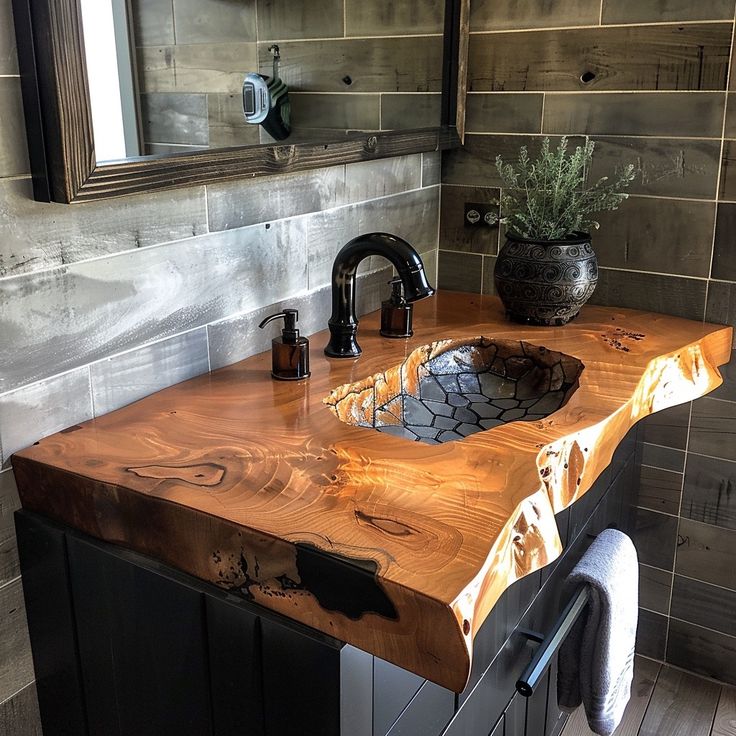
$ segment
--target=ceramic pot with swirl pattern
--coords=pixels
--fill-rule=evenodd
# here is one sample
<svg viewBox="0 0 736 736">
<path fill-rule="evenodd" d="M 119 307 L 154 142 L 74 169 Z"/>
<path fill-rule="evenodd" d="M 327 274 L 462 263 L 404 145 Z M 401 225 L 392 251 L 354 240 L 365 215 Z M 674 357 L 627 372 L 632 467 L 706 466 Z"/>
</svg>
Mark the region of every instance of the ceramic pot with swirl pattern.
<svg viewBox="0 0 736 736">
<path fill-rule="evenodd" d="M 494 276 L 496 290 L 506 309 L 507 316 L 513 321 L 532 325 L 555 326 L 565 325 L 577 315 L 580 309 L 591 296 L 596 286 L 598 278 L 598 263 L 587 233 L 577 233 L 566 240 L 542 240 L 525 238 L 512 231 L 507 231 L 505 243 L 499 252 L 495 265 Z"/>
</svg>

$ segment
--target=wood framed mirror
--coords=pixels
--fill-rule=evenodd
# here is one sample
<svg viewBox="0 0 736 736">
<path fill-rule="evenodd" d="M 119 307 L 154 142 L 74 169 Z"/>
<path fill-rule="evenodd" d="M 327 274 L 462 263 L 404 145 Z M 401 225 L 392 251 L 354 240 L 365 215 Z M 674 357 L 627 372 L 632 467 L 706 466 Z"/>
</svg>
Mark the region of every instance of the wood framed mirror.
<svg viewBox="0 0 736 736">
<path fill-rule="evenodd" d="M 365 0 L 338 0 L 343 16 L 336 31 L 327 11 L 330 0 L 309 5 L 310 0 L 207 0 L 226 4 L 261 7 L 292 24 L 292 10 L 297 18 L 310 15 L 321 27 L 302 38 L 292 30 L 266 29 L 262 39 L 247 39 L 255 51 L 257 69 L 227 69 L 226 101 L 232 107 L 239 93 L 232 87 L 245 72 L 267 73 L 269 43 L 280 42 L 287 68 L 281 73 L 295 98 L 310 96 L 329 107 L 321 119 L 330 119 L 330 106 L 348 86 L 351 104 L 362 95 L 380 111 L 371 124 L 316 130 L 313 136 L 308 125 L 291 139 L 239 145 L 232 138 L 217 146 L 142 143 L 142 154 L 101 161 L 95 140 L 87 51 L 81 11 L 86 0 L 13 0 L 24 106 L 35 197 L 39 201 L 74 203 L 246 177 L 262 176 L 412 153 L 440 150 L 460 145 L 463 136 L 469 0 L 411 0 L 405 12 L 382 3 L 382 25 L 372 37 L 369 25 L 376 17 Z M 135 86 L 139 129 L 147 121 L 141 100 L 150 89 L 179 92 L 177 86 L 184 77 L 169 57 L 178 50 L 164 37 L 148 42 L 129 41 L 134 75 L 151 71 L 154 86 L 138 75 Z M 427 74 L 417 39 L 431 39 L 439 67 Z M 113 0 L 121 3 L 130 29 L 136 26 L 131 7 L 158 0 Z M 409 26 L 406 36 L 392 35 L 392 14 L 403 14 Z M 197 14 L 191 24 L 197 34 L 208 16 L 201 3 L 189 2 Z M 199 87 L 186 86 L 183 92 L 208 99 L 210 92 L 200 74 Z M 426 29 L 416 23 L 417 13 L 426 15 L 433 2 L 434 27 Z M 246 127 L 240 107 L 240 122 L 230 109 L 229 128 L 239 136 Z M 324 71 L 306 70 L 316 52 L 324 54 Z M 187 5 L 187 0 L 159 0 L 158 5 L 174 8 Z M 394 107 L 393 120 L 380 115 L 386 99 Z M 402 104 L 409 126 L 398 127 Z M 346 11 L 351 5 L 358 20 L 353 27 Z M 382 81 L 371 70 L 381 67 L 386 72 Z M 321 73 L 324 78 L 324 91 L 313 79 Z M 378 45 L 377 50 L 365 50 L 371 37 Z M 419 71 L 405 73 L 402 62 Z M 424 119 L 417 119 L 416 110 L 423 107 Z M 307 3 L 300 16 L 297 6 Z M 157 23 L 157 33 L 166 25 Z"/>
</svg>

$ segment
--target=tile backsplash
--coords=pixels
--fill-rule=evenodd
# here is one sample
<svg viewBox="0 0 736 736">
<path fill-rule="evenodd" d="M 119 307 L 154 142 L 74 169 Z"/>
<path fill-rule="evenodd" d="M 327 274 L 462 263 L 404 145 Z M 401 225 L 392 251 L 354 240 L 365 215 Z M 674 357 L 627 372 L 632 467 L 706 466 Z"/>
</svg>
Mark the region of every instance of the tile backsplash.
<svg viewBox="0 0 736 736">
<path fill-rule="evenodd" d="M 604 213 L 592 240 L 602 268 L 593 302 L 659 311 L 694 319 L 736 324 L 736 187 L 734 182 L 736 139 L 736 83 L 732 67 L 735 0 L 706 0 L 694 4 L 668 0 L 472 0 L 466 147 L 443 155 L 439 286 L 493 294 L 493 265 L 502 237 L 498 230 L 469 229 L 463 225 L 463 202 L 489 202 L 499 191 L 494 157 L 514 158 L 521 144 L 534 149 L 545 134 L 570 136 L 572 146 L 589 134 L 597 142 L 593 177 L 633 161 L 641 172 L 619 212 Z M 730 682 L 736 682 L 736 631 L 732 625 L 736 578 L 736 360 L 725 368 L 726 384 L 710 397 L 660 413 L 645 421 L 636 541 L 641 563 L 639 650 L 645 655 Z"/>
</svg>

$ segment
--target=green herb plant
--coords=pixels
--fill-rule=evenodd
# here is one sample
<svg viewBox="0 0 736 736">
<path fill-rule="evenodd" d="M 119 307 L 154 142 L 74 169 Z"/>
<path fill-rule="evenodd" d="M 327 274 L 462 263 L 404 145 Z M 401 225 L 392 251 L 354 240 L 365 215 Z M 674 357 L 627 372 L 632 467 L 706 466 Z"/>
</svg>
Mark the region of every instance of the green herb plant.
<svg viewBox="0 0 736 736">
<path fill-rule="evenodd" d="M 526 146 L 521 146 L 517 164 L 505 163 L 500 155 L 496 157 L 496 167 L 503 183 L 500 197 L 492 202 L 500 206 L 500 215 L 495 215 L 495 220 L 506 224 L 507 228 L 526 238 L 538 240 L 563 240 L 592 228 L 598 229 L 599 223 L 591 217 L 597 212 L 616 210 L 629 195 L 623 191 L 636 176 L 635 165 L 629 164 L 618 172 L 614 182 L 604 177 L 593 183 L 588 182 L 595 142 L 586 138 L 585 144 L 568 153 L 568 138 L 562 137 L 556 149 L 551 151 L 549 137 L 544 137 L 537 159 L 530 159 Z"/>
</svg>

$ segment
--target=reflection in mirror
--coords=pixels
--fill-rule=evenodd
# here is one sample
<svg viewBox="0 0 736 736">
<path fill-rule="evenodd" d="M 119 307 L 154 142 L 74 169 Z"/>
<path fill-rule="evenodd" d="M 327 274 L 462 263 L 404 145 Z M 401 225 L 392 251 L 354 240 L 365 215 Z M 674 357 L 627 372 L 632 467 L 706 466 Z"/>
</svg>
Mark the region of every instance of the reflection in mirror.
<svg viewBox="0 0 736 736">
<path fill-rule="evenodd" d="M 97 162 L 108 161 L 139 155 L 168 155 L 196 150 L 258 145 L 275 142 L 262 125 L 247 123 L 243 111 L 243 81 L 248 72 L 272 76 L 273 56 L 269 48 L 277 43 L 280 51 L 280 77 L 288 87 L 291 110 L 291 131 L 285 143 L 332 141 L 355 132 L 424 128 L 438 126 L 441 104 L 445 0 L 405 0 L 401 4 L 377 0 L 83 0 L 82 7 Z"/>
</svg>

